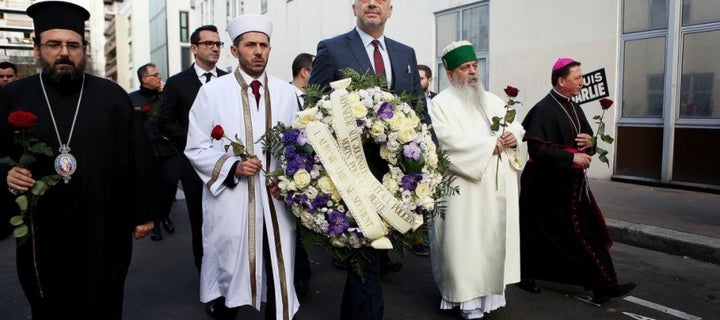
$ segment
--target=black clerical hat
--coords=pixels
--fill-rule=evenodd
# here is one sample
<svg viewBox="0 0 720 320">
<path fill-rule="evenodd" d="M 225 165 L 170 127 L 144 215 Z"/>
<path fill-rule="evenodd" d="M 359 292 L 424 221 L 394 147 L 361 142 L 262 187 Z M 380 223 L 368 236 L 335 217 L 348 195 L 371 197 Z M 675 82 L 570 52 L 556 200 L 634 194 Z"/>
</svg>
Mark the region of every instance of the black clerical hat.
<svg viewBox="0 0 720 320">
<path fill-rule="evenodd" d="M 85 22 L 90 16 L 89 12 L 82 6 L 78 3 L 84 1 L 68 1 L 46 0 L 48 1 L 39 0 L 27 8 L 26 12 L 33 20 L 36 38 L 41 32 L 52 29 L 65 29 L 74 31 L 84 37 Z"/>
</svg>

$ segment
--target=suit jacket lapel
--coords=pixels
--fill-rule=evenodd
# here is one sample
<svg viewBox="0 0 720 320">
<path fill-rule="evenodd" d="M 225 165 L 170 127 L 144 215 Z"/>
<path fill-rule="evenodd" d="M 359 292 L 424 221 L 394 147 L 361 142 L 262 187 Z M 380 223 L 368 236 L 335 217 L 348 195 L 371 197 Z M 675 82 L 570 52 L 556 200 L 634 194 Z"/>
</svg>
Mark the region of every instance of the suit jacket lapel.
<svg viewBox="0 0 720 320">
<path fill-rule="evenodd" d="M 389 38 L 385 37 L 385 43 L 388 54 L 391 62 L 392 82 L 390 85 L 390 89 L 393 90 L 396 86 L 399 77 L 407 73 L 407 68 L 409 64 L 405 60 L 403 54 L 400 52 L 396 42 Z"/>
<path fill-rule="evenodd" d="M 366 71 L 372 72 L 374 75 L 374 70 L 367 54 L 365 48 L 359 35 L 354 29 L 347 34 L 347 43 L 349 52 L 351 52 L 356 61 L 359 68 L 354 68 L 362 73 Z"/>
</svg>

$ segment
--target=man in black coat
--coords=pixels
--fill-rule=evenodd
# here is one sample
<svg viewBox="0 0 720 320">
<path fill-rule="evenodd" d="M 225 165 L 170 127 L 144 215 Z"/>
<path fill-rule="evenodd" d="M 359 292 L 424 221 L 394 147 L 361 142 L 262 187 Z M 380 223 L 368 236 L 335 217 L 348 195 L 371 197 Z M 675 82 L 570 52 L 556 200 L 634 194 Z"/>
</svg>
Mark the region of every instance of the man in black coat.
<svg viewBox="0 0 720 320">
<path fill-rule="evenodd" d="M 145 133 L 152 146 L 157 167 L 161 190 L 160 211 L 151 235 L 153 241 L 162 240 L 161 223 L 169 234 L 175 231 L 174 225 L 169 215 L 176 194 L 178 177 L 177 168 L 177 150 L 167 137 L 161 134 L 157 125 L 157 113 L 162 101 L 163 91 L 162 75 L 158 71 L 156 65 L 148 63 L 138 68 L 137 73 L 138 79 L 141 85 L 141 89 L 128 93 L 136 113 L 142 121 Z"/>
<path fill-rule="evenodd" d="M 179 175 L 186 201 L 191 226 L 194 263 L 199 272 L 201 266 L 203 253 L 202 238 L 202 197 L 203 187 L 202 182 L 183 152 L 185 148 L 188 128 L 188 117 L 189 111 L 201 86 L 215 78 L 227 73 L 215 67 L 223 45 L 216 26 L 206 25 L 198 28 L 190 35 L 191 47 L 196 62 L 191 67 L 169 78 L 164 88 L 164 98 L 158 113 L 158 123 L 161 133 L 168 138 L 179 151 Z M 208 312 L 213 313 L 213 302 L 208 304 Z"/>
</svg>

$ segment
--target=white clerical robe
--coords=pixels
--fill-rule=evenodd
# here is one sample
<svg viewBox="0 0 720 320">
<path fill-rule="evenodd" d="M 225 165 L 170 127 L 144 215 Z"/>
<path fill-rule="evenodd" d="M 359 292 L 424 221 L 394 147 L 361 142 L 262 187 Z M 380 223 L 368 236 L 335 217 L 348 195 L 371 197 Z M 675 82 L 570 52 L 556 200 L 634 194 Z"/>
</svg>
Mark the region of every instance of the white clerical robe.
<svg viewBox="0 0 720 320">
<path fill-rule="evenodd" d="M 525 155 L 522 139 L 524 131 L 519 120 L 513 121 L 505 130 L 513 133 L 519 146 L 502 151 L 498 167 L 498 156 L 493 154 L 497 138 L 503 132 L 493 132 L 490 127 L 493 117 L 505 117 L 505 102 L 492 93 L 484 92 L 486 116 L 477 105 L 463 104 L 458 96 L 456 88 L 450 87 L 434 97 L 429 112 L 441 148 L 448 152 L 452 172 L 457 176 L 455 183 L 459 188 L 460 194 L 447 198 L 447 210 L 444 218 L 435 219 L 430 231 L 433 274 L 445 303 L 469 303 L 479 299 L 484 304 L 491 303 L 481 297 L 503 295 L 507 284 L 520 282 L 519 211 L 517 174 L 524 167 Z M 496 185 L 496 171 L 499 177 Z M 495 306 L 484 312 L 500 307 Z"/>
<path fill-rule="evenodd" d="M 231 144 L 227 139 L 215 140 L 210 137 L 214 126 L 221 125 L 227 137 L 234 140 L 236 135 L 247 149 L 263 162 L 263 168 L 267 168 L 267 161 L 260 142 L 255 143 L 266 131 L 266 97 L 264 84 L 260 89 L 261 94 L 259 107 L 256 103 L 251 88 L 247 89 L 248 110 L 244 111 L 242 91 L 235 75 L 231 73 L 202 86 L 190 111 L 187 144 L 185 153 L 205 185 L 202 202 L 203 210 L 203 256 L 200 281 L 200 300 L 205 303 L 223 295 L 228 307 L 251 305 L 260 310 L 260 300 L 265 301 L 266 280 L 263 253 L 263 224 L 269 229 L 268 239 L 273 270 L 277 319 L 289 319 L 282 316 L 287 310 L 291 319 L 300 306 L 294 288 L 294 271 L 295 237 L 292 214 L 286 211 L 283 202 L 269 196 L 263 172 L 258 172 L 252 179 L 253 188 L 249 191 L 250 179 L 243 177 L 233 177 L 237 184 L 233 189 L 224 183 L 234 162 L 243 160 L 232 154 L 232 147 L 226 153 L 225 146 Z M 280 79 L 265 74 L 258 79 L 263 85 L 267 75 L 272 118 L 270 122 L 271 127 L 279 121 L 288 124 L 292 121 L 298 109 L 297 97 L 291 85 Z M 279 159 L 271 159 L 270 172 L 279 166 Z M 248 84 L 253 80 L 247 74 L 239 72 Z M 273 218 L 268 201 L 273 201 L 275 211 Z M 246 128 L 250 131 L 253 137 L 247 137 Z M 249 111 L 249 119 L 244 115 Z"/>
</svg>

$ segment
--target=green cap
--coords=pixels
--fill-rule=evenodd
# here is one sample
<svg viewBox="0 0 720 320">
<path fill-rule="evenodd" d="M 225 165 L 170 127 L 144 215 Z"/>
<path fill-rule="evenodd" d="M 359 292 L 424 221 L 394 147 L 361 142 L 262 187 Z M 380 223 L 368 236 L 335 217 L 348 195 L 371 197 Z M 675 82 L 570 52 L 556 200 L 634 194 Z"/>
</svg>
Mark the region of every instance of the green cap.
<svg viewBox="0 0 720 320">
<path fill-rule="evenodd" d="M 474 48 L 470 42 L 465 40 L 457 41 L 452 43 L 443 49 L 442 54 L 442 60 L 447 71 L 451 71 L 461 64 L 471 61 L 476 61 L 477 59 Z"/>
</svg>

